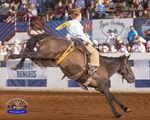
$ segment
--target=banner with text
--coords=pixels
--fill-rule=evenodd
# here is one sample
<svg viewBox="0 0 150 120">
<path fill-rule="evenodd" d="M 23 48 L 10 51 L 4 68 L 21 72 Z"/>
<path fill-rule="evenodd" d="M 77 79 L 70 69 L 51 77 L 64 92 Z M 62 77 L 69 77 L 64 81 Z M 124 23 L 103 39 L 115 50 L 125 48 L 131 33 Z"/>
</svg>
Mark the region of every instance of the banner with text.
<svg viewBox="0 0 150 120">
<path fill-rule="evenodd" d="M 99 43 L 104 43 L 106 40 L 109 34 L 112 32 L 116 35 L 114 36 L 119 36 L 117 35 L 121 36 L 121 39 L 125 42 L 127 42 L 127 35 L 130 29 L 130 26 L 133 25 L 133 19 L 100 19 L 98 20 L 94 20 L 92 21 L 93 29 L 92 34 L 94 39 L 98 40 Z"/>
<path fill-rule="evenodd" d="M 46 75 L 47 68 L 41 68 L 33 63 L 31 62 L 33 61 L 27 60 L 26 60 L 22 68 L 23 69 L 19 69 L 15 71 L 10 68 L 12 67 L 18 63 L 20 61 L 14 60 L 16 61 L 8 61 L 6 65 L 7 69 L 7 86 L 10 87 L 46 87 L 47 85 L 47 73 Z"/>
</svg>

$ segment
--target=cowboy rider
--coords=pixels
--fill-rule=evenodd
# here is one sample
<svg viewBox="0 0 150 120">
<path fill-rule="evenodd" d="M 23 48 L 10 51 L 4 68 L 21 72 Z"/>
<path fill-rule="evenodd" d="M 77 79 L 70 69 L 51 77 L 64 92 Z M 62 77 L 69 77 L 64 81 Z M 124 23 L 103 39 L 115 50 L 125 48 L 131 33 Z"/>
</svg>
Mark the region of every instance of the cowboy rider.
<svg viewBox="0 0 150 120">
<path fill-rule="evenodd" d="M 87 36 L 84 32 L 83 27 L 80 22 L 82 18 L 82 16 L 80 11 L 81 10 L 77 8 L 73 10 L 72 16 L 72 20 L 68 21 L 69 23 L 68 27 L 67 25 L 67 30 L 71 38 L 73 39 L 75 38 L 82 39 L 83 43 L 88 51 L 89 51 L 91 55 L 90 54 L 90 58 L 89 69 L 94 72 L 97 68 L 99 65 L 99 53 L 96 49 L 96 48 L 93 47 L 94 44 L 93 43 Z"/>
</svg>

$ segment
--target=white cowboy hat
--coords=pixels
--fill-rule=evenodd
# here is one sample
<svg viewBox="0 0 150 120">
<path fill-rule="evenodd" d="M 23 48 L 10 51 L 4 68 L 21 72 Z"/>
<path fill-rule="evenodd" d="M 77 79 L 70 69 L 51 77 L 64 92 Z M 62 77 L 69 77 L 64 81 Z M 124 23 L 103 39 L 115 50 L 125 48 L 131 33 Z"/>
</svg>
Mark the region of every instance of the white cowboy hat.
<svg viewBox="0 0 150 120">
<path fill-rule="evenodd" d="M 138 42 L 145 42 L 140 38 L 139 38 L 135 41 Z"/>
<path fill-rule="evenodd" d="M 21 42 L 17 39 L 16 39 L 13 41 L 19 43 Z"/>
<path fill-rule="evenodd" d="M 2 4 L 7 8 L 9 7 L 9 4 L 7 3 Z"/>
<path fill-rule="evenodd" d="M 102 49 L 110 50 L 109 49 L 108 47 L 104 45 L 103 47 L 102 45 Z"/>
</svg>

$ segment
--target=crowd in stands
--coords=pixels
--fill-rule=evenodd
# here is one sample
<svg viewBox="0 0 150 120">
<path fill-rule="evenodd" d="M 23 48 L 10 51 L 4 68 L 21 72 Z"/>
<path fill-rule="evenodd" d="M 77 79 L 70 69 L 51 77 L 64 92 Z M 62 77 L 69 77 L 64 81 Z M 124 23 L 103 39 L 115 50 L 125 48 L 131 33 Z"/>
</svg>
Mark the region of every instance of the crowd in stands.
<svg viewBox="0 0 150 120">
<path fill-rule="evenodd" d="M 137 31 L 135 30 L 133 26 L 130 26 L 130 31 L 128 33 L 128 38 L 127 36 L 128 42 L 128 43 L 123 42 L 123 40 L 121 40 L 121 36 L 115 36 L 113 32 L 110 33 L 110 34 L 104 43 L 99 45 L 98 49 L 100 53 L 141 53 L 150 52 L 150 40 L 146 41 L 143 37 L 139 36 Z M 9 46 L 6 44 L 2 45 L 1 40 L 0 43 L 0 55 L 11 54 L 17 54 L 21 53 L 24 49 L 26 44 L 24 41 L 24 43 L 20 43 L 20 41 L 16 39 L 14 39 L 14 43 L 10 46 Z M 66 40 L 70 40 L 70 38 L 71 37 L 67 36 Z"/>
<path fill-rule="evenodd" d="M 20 43 L 20 41 L 18 39 L 14 39 L 13 44 L 9 45 L 11 44 L 7 45 L 9 44 L 2 44 L 1 40 L 0 43 L 0 55 L 4 55 L 9 54 L 7 55 L 14 54 L 19 54 L 24 50 L 25 46 L 24 47 L 25 44 L 24 43 Z"/>
<path fill-rule="evenodd" d="M 30 16 L 46 15 L 47 14 L 49 15 L 49 19 L 56 20 L 67 20 L 71 19 L 70 15 L 73 8 L 80 8 L 81 11 L 83 16 L 83 19 L 92 19 L 111 18 L 129 18 L 134 17 L 132 18 L 141 17 L 150 17 L 150 0 L 0 0 L 0 15 L 1 13 L 0 21 L 5 21 L 7 17 L 11 14 L 18 12 L 31 12 Z"/>
<path fill-rule="evenodd" d="M 98 49 L 100 53 L 139 53 L 150 52 L 150 40 L 147 41 L 143 38 L 142 37 L 135 34 L 133 35 L 133 39 L 132 44 L 126 43 L 125 43 L 122 41 L 120 36 L 114 36 L 114 33 L 110 33 L 110 34 L 106 40 L 106 42 L 102 44 L 100 44 Z M 26 44 L 24 43 L 20 43 L 20 41 L 16 39 L 14 39 L 14 43 L 10 45 L 4 44 L 2 46 L 2 42 L 0 40 L 0 55 L 11 54 L 17 54 L 21 53 L 24 49 Z M 128 37 L 129 39 L 129 36 Z"/>
<path fill-rule="evenodd" d="M 145 17 L 150 18 L 150 0 L 0 0 L 0 22 L 2 22 L 8 19 L 9 15 L 13 14 L 17 12 L 29 12 L 32 14 L 28 14 L 30 17 L 35 16 L 49 14 L 49 19 L 54 20 L 69 20 L 71 19 L 70 14 L 71 16 L 72 9 L 76 8 L 80 8 L 80 9 L 82 13 L 83 19 L 93 19 L 114 18 L 128 18 Z M 128 44 L 123 42 L 121 39 L 121 36 L 115 36 L 113 32 L 109 35 L 104 44 L 99 46 L 99 51 L 102 53 L 113 52 L 111 53 L 119 52 L 123 53 L 134 52 L 150 52 L 150 40 L 146 41 L 142 36 L 139 36 L 137 32 L 132 25 L 128 34 L 127 40 L 128 38 Z M 1 40 L 0 43 L 0 54 L 9 54 L 13 53 L 18 54 L 23 50 L 24 46 L 25 45 L 20 45 L 19 41 L 18 40 L 14 40 L 14 44 L 10 46 L 6 45 L 2 45 Z M 25 20 L 26 16 L 22 14 L 21 20 Z"/>
</svg>

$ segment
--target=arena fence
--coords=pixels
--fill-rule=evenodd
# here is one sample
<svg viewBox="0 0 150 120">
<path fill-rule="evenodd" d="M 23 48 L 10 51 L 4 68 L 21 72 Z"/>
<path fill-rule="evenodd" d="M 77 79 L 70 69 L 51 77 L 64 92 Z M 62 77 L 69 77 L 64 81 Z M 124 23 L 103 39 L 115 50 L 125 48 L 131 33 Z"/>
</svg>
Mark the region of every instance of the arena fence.
<svg viewBox="0 0 150 120">
<path fill-rule="evenodd" d="M 0 86 L 0 90 L 5 90 L 26 91 L 83 91 L 80 87 L 78 83 L 74 81 L 67 78 L 64 78 L 64 80 L 61 80 L 62 76 L 63 78 L 63 74 L 61 71 L 58 67 L 55 67 L 41 68 L 34 64 L 29 60 L 26 61 L 23 68 L 19 70 L 15 71 L 14 71 L 10 69 L 14 64 L 18 63 L 19 60 L 9 60 L 6 64 L 5 62 L 1 60 L 0 63 L 0 70 L 1 76 L 0 78 L 1 82 Z M 136 78 L 135 83 L 131 84 L 127 83 L 126 80 L 122 81 L 121 77 L 117 74 L 113 75 L 110 80 L 110 90 L 113 92 L 137 92 L 135 93 L 141 92 L 145 93 L 150 92 L 150 68 L 149 53 L 132 53 L 130 59 L 130 63 L 134 72 Z M 114 53 L 112 54 L 103 54 L 101 55 L 112 56 L 118 56 L 122 55 L 118 53 Z M 90 92 L 95 90 L 93 88 L 89 88 Z M 2 60 L 3 56 L 1 56 Z"/>
</svg>

